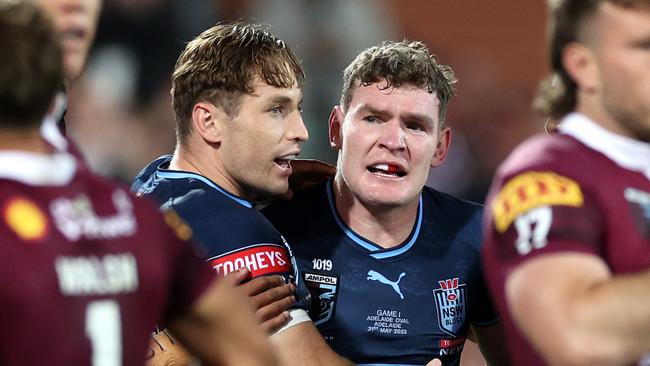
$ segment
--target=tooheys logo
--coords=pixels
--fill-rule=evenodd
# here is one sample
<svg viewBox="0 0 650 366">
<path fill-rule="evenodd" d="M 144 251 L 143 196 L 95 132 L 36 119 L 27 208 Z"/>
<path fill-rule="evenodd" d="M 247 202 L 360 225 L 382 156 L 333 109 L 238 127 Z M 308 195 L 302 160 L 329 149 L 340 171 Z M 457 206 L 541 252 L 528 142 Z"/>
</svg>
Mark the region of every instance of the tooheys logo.
<svg viewBox="0 0 650 366">
<path fill-rule="evenodd" d="M 263 243 L 265 244 L 257 244 L 246 247 L 209 259 L 208 262 L 218 273 L 225 275 L 233 271 L 246 267 L 251 271 L 252 278 L 264 275 L 278 273 L 292 273 L 291 263 L 287 249 L 281 245 Z"/>
</svg>

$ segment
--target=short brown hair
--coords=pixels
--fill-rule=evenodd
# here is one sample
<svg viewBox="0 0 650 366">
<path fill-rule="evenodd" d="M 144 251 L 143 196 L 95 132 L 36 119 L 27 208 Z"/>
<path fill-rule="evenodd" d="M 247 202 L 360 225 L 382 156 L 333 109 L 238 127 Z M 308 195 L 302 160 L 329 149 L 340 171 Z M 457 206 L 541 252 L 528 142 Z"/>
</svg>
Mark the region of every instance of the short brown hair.
<svg viewBox="0 0 650 366">
<path fill-rule="evenodd" d="M 177 139 L 182 145 L 191 132 L 191 115 L 193 106 L 200 101 L 207 101 L 221 107 L 228 116 L 237 115 L 239 108 L 239 99 L 241 95 L 253 92 L 252 87 L 253 80 L 257 77 L 269 85 L 280 88 L 290 88 L 296 81 L 301 88 L 304 83 L 304 73 L 295 55 L 285 42 L 277 38 L 257 24 L 245 24 L 241 22 L 228 24 L 219 24 L 203 32 L 188 44 L 177 60 L 172 78 L 172 105 L 176 115 L 177 129 Z"/>
<path fill-rule="evenodd" d="M 377 46 L 371 47 L 361 52 L 349 66 L 345 69 L 343 79 L 344 84 L 340 103 L 344 111 L 348 109 L 352 98 L 352 94 L 357 82 L 364 86 L 375 83 L 384 78 L 387 82 L 386 89 L 393 87 L 399 87 L 404 84 L 413 85 L 436 94 L 440 102 L 439 114 L 440 126 L 444 126 L 447 107 L 450 99 L 455 93 L 454 85 L 457 81 L 452 69 L 448 66 L 439 64 L 436 59 L 435 55 L 430 54 L 426 46 L 420 41 L 404 41 L 387 41 Z"/>
<path fill-rule="evenodd" d="M 51 22 L 32 1 L 20 0 L 2 0 L 0 4 L 0 48 L 2 55 L 0 59 L 0 119 L 2 128 L 27 129 L 39 125 L 44 117 L 58 89 L 62 87 L 63 80 L 62 59 L 59 42 Z"/>
<path fill-rule="evenodd" d="M 606 2 L 623 7 L 650 7 L 650 0 L 548 0 L 549 17 L 547 33 L 550 51 L 549 56 L 553 74 L 540 84 L 539 92 L 534 104 L 535 109 L 543 116 L 557 119 L 561 118 L 575 109 L 577 101 L 577 84 L 568 74 L 562 62 L 562 54 L 565 47 L 571 42 L 580 42 L 580 32 L 585 20 L 594 15 L 601 4 Z"/>
</svg>

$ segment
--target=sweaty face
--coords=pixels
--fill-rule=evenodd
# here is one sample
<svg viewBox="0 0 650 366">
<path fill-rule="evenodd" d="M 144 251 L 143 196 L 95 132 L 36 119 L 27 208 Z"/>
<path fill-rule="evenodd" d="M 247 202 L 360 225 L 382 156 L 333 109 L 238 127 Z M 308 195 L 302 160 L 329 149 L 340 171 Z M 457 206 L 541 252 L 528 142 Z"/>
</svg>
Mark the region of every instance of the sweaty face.
<svg viewBox="0 0 650 366">
<path fill-rule="evenodd" d="M 288 178 L 292 172 L 290 162 L 300 154 L 300 142 L 307 140 L 308 133 L 301 116 L 302 94 L 296 83 L 290 88 L 276 88 L 257 80 L 254 85 L 254 93 L 241 96 L 239 113 L 234 118 L 223 123 L 222 136 L 220 151 L 222 161 L 228 176 L 233 180 L 232 185 L 237 187 L 233 193 L 246 197 L 284 194 L 288 188 Z"/>
<path fill-rule="evenodd" d="M 598 62 L 601 88 L 601 102 L 605 110 L 619 126 L 624 135 L 645 141 L 650 143 L 650 7 L 625 8 L 608 3 L 604 3 L 601 7 L 594 24 L 598 29 L 598 36 L 595 41 L 594 51 Z"/>
<path fill-rule="evenodd" d="M 330 137 L 334 145 L 339 149 L 338 174 L 354 197 L 365 205 L 377 205 L 400 206 L 417 203 L 419 193 L 425 184 L 430 167 L 439 165 L 444 157 L 440 150 L 448 148 L 446 142 L 439 144 L 441 133 L 438 120 L 439 102 L 435 95 L 414 86 L 406 85 L 396 88 L 380 89 L 386 82 L 382 81 L 367 86 L 359 85 L 354 91 L 347 114 L 337 109 L 338 117 L 334 116 L 330 121 Z"/>
<path fill-rule="evenodd" d="M 99 13 L 101 6 L 101 0 L 35 0 L 51 16 L 60 35 L 62 44 L 65 77 L 69 80 L 74 80 L 81 74 L 90 48 L 95 35 Z"/>
</svg>

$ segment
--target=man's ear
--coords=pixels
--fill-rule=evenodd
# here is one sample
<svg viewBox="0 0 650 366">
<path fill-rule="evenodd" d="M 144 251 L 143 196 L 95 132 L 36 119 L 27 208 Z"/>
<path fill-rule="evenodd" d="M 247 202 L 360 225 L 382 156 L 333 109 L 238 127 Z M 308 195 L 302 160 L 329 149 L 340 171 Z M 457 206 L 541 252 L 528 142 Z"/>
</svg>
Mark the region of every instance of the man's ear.
<svg viewBox="0 0 650 366">
<path fill-rule="evenodd" d="M 573 42 L 566 45 L 562 52 L 562 62 L 565 69 L 571 78 L 577 84 L 579 89 L 588 93 L 599 89 L 599 73 L 597 61 L 594 52 L 586 46 L 577 42 Z"/>
<path fill-rule="evenodd" d="M 225 113 L 219 108 L 210 103 L 204 102 L 197 102 L 192 109 L 192 125 L 195 131 L 206 141 L 212 143 L 219 143 L 221 140 L 222 129 L 221 122 L 225 116 Z"/>
<path fill-rule="evenodd" d="M 451 142 L 451 130 L 449 127 L 445 127 L 439 132 L 439 136 L 435 151 L 430 164 L 431 167 L 437 167 L 441 166 L 447 155 Z"/>
<path fill-rule="evenodd" d="M 340 106 L 335 106 L 332 111 L 329 118 L 328 125 L 328 131 L 330 147 L 335 150 L 341 149 L 342 145 L 341 130 L 341 126 L 343 122 L 344 116 L 343 112 Z"/>
</svg>

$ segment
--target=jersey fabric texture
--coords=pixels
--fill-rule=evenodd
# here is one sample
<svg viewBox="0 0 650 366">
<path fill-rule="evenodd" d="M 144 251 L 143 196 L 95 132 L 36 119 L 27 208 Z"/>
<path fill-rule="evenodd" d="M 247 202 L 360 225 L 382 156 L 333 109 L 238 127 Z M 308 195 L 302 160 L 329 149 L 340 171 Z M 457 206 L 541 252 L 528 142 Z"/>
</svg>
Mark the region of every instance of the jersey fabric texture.
<svg viewBox="0 0 650 366">
<path fill-rule="evenodd" d="M 470 325 L 487 326 L 498 321 L 484 286 L 480 257 L 480 221 L 482 210 L 479 205 L 459 200 L 426 187 L 421 194 L 416 223 L 406 241 L 397 247 L 385 249 L 363 238 L 346 225 L 338 214 L 332 196 L 332 181 L 297 193 L 290 202 L 276 202 L 262 211 L 292 244 L 305 281 L 312 292 L 312 307 L 310 315 L 329 344 L 336 352 L 358 364 L 424 365 L 435 357 L 440 358 L 444 365 L 458 365 L 460 356 Z"/>
<path fill-rule="evenodd" d="M 503 316 L 508 338 L 509 352 L 513 364 L 544 365 L 543 361 L 519 330 L 508 313 L 504 289 L 508 275 L 523 262 L 551 253 L 566 252 L 582 252 L 602 258 L 614 274 L 631 273 L 646 270 L 650 265 L 650 144 L 618 136 L 606 131 L 583 115 L 574 112 L 561 121 L 559 135 L 533 137 L 517 148 L 499 169 L 490 193 L 485 221 L 486 243 L 484 257 L 486 274 L 497 305 Z"/>
<path fill-rule="evenodd" d="M 295 282 L 297 286 L 295 308 L 309 309 L 309 292 L 300 279 L 291 249 L 285 240 L 267 219 L 254 208 L 251 202 L 231 194 L 207 178 L 195 173 L 167 169 L 172 156 L 164 156 L 151 162 L 135 179 L 131 189 L 139 195 L 152 198 L 164 208 L 172 208 L 191 228 L 198 243 L 203 246 L 207 253 L 207 261 L 218 272 L 225 275 L 234 270 L 245 267 L 251 271 L 251 278 L 266 275 L 282 275 L 287 282 Z"/>
<path fill-rule="evenodd" d="M 213 280 L 214 274 L 186 240 L 189 232 L 181 230 L 183 225 L 172 212 L 167 214 L 169 225 L 155 206 L 130 194 L 127 189 L 78 167 L 78 160 L 67 153 L 46 155 L 3 151 L 0 155 L 0 234 L 2 241 L 0 256 L 0 315 L 4 330 L 0 336 L 0 365 L 142 365 L 152 330 L 162 319 L 171 319 L 184 313 Z"/>
</svg>

